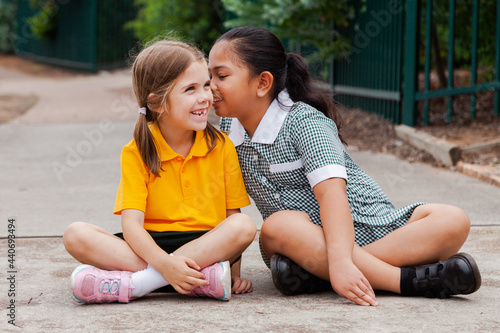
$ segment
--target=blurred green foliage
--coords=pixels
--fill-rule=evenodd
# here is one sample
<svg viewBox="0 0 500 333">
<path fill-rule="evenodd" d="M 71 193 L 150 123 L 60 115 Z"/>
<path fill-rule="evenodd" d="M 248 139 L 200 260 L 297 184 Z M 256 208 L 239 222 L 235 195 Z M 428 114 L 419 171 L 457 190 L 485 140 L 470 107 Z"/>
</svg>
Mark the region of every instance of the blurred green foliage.
<svg viewBox="0 0 500 333">
<path fill-rule="evenodd" d="M 354 14 L 348 0 L 338 0 L 334 1 L 328 0 L 222 0 L 225 9 L 235 17 L 226 21 L 224 25 L 228 28 L 249 25 L 258 26 L 268 29 L 283 41 L 287 41 L 289 51 L 300 51 L 308 50 L 309 59 L 323 61 L 332 55 L 338 55 L 344 51 L 347 41 L 335 30 L 334 26 L 346 26 Z"/>
<path fill-rule="evenodd" d="M 16 30 L 17 24 L 16 19 L 17 5 L 17 1 L 7 2 L 0 0 L 0 53 L 14 53 L 14 46 L 16 38 Z"/>
<path fill-rule="evenodd" d="M 136 19 L 128 23 L 125 27 L 133 29 L 135 36 L 144 42 L 148 41 L 162 35 L 167 36 L 172 33 L 188 42 L 193 43 L 203 50 L 207 55 L 215 40 L 224 32 L 224 12 L 222 4 L 220 0 L 210 1 L 188 0 L 135 0 L 135 4 L 139 9 Z"/>
<path fill-rule="evenodd" d="M 31 30 L 36 38 L 43 41 L 47 41 L 54 37 L 54 33 L 57 27 L 57 21 L 59 10 L 59 5 L 55 1 L 51 0 L 30 0 L 30 7 L 38 11 L 34 16 L 27 18 L 27 21 L 30 26 Z"/>
<path fill-rule="evenodd" d="M 478 55 L 478 63 L 479 67 L 486 67 L 494 65 L 495 51 L 497 0 L 480 0 L 479 10 Z M 471 60 L 472 24 L 473 0 L 456 0 L 455 27 L 455 66 L 462 68 L 469 68 Z M 449 21 L 449 1 L 433 1 L 433 17 L 437 27 L 438 37 L 441 47 L 441 56 L 446 59 L 448 51 Z M 425 8 L 425 0 L 422 3 L 422 8 Z"/>
</svg>

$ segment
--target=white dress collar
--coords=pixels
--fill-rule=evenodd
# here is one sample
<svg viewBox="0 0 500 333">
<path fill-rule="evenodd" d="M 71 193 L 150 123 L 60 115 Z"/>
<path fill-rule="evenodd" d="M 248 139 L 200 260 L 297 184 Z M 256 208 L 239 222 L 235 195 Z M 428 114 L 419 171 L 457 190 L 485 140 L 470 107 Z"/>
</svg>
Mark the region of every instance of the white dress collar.
<svg viewBox="0 0 500 333">
<path fill-rule="evenodd" d="M 273 100 L 260 122 L 253 136 L 251 141 L 255 143 L 268 144 L 274 143 L 288 113 L 293 105 L 293 102 L 290 98 L 286 90 L 284 90 L 279 93 L 278 98 Z M 244 142 L 246 132 L 242 124 L 238 120 L 237 118 L 232 118 L 231 130 L 228 136 L 236 147 L 240 145 Z"/>
</svg>

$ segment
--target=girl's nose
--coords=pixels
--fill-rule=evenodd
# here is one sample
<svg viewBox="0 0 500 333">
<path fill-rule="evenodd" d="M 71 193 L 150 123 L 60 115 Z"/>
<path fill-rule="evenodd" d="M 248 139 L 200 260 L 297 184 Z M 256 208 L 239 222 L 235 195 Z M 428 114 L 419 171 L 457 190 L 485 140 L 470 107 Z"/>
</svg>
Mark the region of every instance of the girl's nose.
<svg viewBox="0 0 500 333">
<path fill-rule="evenodd" d="M 207 90 L 203 92 L 198 96 L 198 103 L 201 103 L 199 104 L 206 102 L 207 100 L 209 101 L 213 99 L 212 91 L 211 90 Z"/>
</svg>

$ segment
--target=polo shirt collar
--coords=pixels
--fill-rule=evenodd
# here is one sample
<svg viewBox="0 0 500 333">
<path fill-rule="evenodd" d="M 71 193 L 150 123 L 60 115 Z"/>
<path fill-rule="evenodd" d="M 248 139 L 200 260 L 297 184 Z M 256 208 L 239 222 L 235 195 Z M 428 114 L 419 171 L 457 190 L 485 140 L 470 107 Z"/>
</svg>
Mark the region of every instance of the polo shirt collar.
<svg viewBox="0 0 500 333">
<path fill-rule="evenodd" d="M 150 125 L 150 130 L 152 134 L 156 141 L 160 155 L 161 161 L 166 161 L 182 156 L 173 150 L 168 144 L 161 133 L 160 128 L 156 122 Z M 205 135 L 204 131 L 196 131 L 195 141 L 189 153 L 185 158 L 192 156 L 205 156 L 208 150 L 207 145 L 205 141 Z"/>
<path fill-rule="evenodd" d="M 289 95 L 285 89 L 279 93 L 278 98 L 273 100 L 260 122 L 252 138 L 251 142 L 265 144 L 270 144 L 274 143 L 288 113 L 293 105 L 293 101 L 290 99 Z M 241 145 L 244 141 L 247 134 L 243 126 L 237 118 L 232 118 L 231 130 L 228 136 L 236 147 L 237 146 Z"/>
</svg>

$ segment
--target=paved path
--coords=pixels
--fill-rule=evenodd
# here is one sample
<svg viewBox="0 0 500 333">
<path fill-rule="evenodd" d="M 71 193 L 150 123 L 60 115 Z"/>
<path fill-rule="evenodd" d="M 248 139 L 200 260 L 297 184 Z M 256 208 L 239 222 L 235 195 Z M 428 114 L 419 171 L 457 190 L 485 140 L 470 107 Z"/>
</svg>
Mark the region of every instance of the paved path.
<svg viewBox="0 0 500 333">
<path fill-rule="evenodd" d="M 411 164 L 388 155 L 350 150 L 355 161 L 382 186 L 397 207 L 416 201 L 449 203 L 462 207 L 469 215 L 474 225 L 464 249 L 475 256 L 483 275 L 483 285 L 477 293 L 467 297 L 457 297 L 450 300 L 432 300 L 417 298 L 404 298 L 386 293 L 378 293 L 381 305 L 376 308 L 365 308 L 353 305 L 332 293 L 325 293 L 312 296 L 283 297 L 273 287 L 269 272 L 261 260 L 256 239 L 244 255 L 243 275 L 253 281 L 255 290 L 251 295 L 236 296 L 228 303 L 199 299 L 187 299 L 179 295 L 152 295 L 127 305 L 81 306 L 72 302 L 69 292 L 69 276 L 77 263 L 65 251 L 60 238 L 66 226 L 73 221 L 84 220 L 100 225 L 113 232 L 120 230 L 120 219 L 111 214 L 119 180 L 119 156 L 121 147 L 131 139 L 137 109 L 130 94 L 130 75 L 124 71 L 114 73 L 53 80 L 31 78 L 0 71 L 0 94 L 15 93 L 34 93 L 40 97 L 40 102 L 26 114 L 11 123 L 0 126 L 0 204 L 1 238 L 8 235 L 8 218 L 16 218 L 16 298 L 8 296 L 7 261 L 5 255 L 0 282 L 0 304 L 4 310 L 0 330 L 21 331 L 7 324 L 7 308 L 11 299 L 16 299 L 16 323 L 27 332 L 80 331 L 218 331 L 223 330 L 248 332 L 257 331 L 282 332 L 351 331 L 356 332 L 431 331 L 460 332 L 500 330 L 497 305 L 500 294 L 500 189 L 461 174 L 417 163 Z M 253 205 L 245 209 L 260 226 L 263 220 Z M 7 239 L 1 239 L 0 249 L 7 254 Z"/>
</svg>

